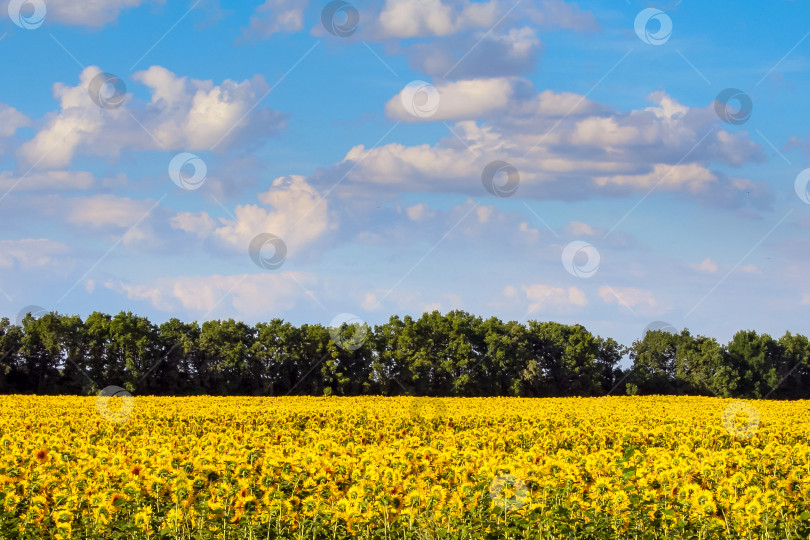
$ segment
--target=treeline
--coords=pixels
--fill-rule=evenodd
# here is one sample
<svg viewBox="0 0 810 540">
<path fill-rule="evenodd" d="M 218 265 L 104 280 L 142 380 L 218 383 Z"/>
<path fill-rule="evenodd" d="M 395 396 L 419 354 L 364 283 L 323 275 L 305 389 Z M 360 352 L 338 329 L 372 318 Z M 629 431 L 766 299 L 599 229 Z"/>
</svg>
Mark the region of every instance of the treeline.
<svg viewBox="0 0 810 540">
<path fill-rule="evenodd" d="M 122 312 L 114 316 L 96 312 L 85 318 L 50 313 L 38 318 L 27 315 L 19 325 L 0 318 L 0 393 L 93 394 L 111 384 L 141 395 L 303 395 L 550 396 L 596 396 L 608 394 L 698 394 L 748 398 L 810 398 L 810 346 L 806 337 L 787 333 L 777 340 L 752 331 L 739 331 L 726 346 L 709 337 L 693 336 L 686 329 L 679 334 L 653 330 L 627 348 L 611 338 L 596 337 L 580 325 L 532 321 L 525 323 L 480 318 L 460 310 L 443 315 L 435 311 L 417 318 L 393 316 L 382 326 L 344 325 L 335 330 L 319 325 L 295 326 L 278 318 L 252 326 L 232 319 L 186 323 L 174 318 L 157 326 L 144 317 Z M 633 366 L 623 371 L 618 365 L 627 354 Z"/>
</svg>

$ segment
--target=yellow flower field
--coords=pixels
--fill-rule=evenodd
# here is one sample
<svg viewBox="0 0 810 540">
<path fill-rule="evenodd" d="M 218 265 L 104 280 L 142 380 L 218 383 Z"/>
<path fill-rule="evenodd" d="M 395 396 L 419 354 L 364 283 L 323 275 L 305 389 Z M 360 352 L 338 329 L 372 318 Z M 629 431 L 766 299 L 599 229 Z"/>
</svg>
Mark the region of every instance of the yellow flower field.
<svg viewBox="0 0 810 540">
<path fill-rule="evenodd" d="M 492 398 L 328 398 L 152 397 L 118 398 L 3 396 L 0 444 L 0 533 L 3 537 L 108 538 L 499 538 L 806 538 L 810 529 L 810 408 L 809 402 L 738 401 L 695 397 L 627 397 L 535 399 Z"/>
</svg>

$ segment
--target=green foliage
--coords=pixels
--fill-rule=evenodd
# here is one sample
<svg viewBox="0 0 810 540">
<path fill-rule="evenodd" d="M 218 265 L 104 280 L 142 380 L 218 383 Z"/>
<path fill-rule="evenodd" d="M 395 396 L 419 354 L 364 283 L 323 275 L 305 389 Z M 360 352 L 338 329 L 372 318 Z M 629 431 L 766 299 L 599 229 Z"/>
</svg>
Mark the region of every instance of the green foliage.
<svg viewBox="0 0 810 540">
<path fill-rule="evenodd" d="M 295 326 L 278 318 L 252 326 L 232 319 L 186 323 L 174 318 L 156 327 L 147 319 L 125 311 L 113 316 L 96 312 L 85 318 L 50 313 L 38 319 L 26 315 L 19 326 L 0 318 L 0 393 L 94 394 L 107 385 L 115 385 L 143 395 L 377 395 L 558 397 L 615 394 L 695 394 L 755 398 L 807 398 L 810 394 L 810 348 L 807 337 L 787 333 L 779 340 L 751 331 L 740 331 L 726 347 L 709 337 L 691 335 L 687 329 L 678 334 L 658 330 L 648 332 L 628 348 L 609 338 L 595 336 L 582 326 L 532 320 L 527 323 L 486 319 L 459 310 L 444 314 L 434 311 L 418 318 L 394 316 L 377 327 L 346 325 L 333 330 L 320 325 Z M 623 372 L 619 364 L 628 353 L 633 367 Z"/>
<path fill-rule="evenodd" d="M 810 387 L 805 383 L 810 382 L 810 346 L 806 337 L 787 333 L 777 341 L 767 335 L 749 331 L 738 331 L 725 348 L 712 338 L 691 335 L 687 329 L 678 334 L 657 330 L 647 332 L 643 339 L 635 341 L 629 352 L 634 365 L 627 378 L 627 394 L 693 394 L 758 399 L 769 397 L 797 399 L 810 397 Z"/>
</svg>

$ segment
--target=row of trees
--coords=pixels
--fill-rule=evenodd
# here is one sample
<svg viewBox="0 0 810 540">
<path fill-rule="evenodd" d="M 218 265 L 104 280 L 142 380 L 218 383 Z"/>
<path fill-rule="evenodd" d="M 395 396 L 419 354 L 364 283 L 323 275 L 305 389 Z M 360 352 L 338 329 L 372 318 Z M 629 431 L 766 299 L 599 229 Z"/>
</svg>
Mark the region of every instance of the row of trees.
<svg viewBox="0 0 810 540">
<path fill-rule="evenodd" d="M 689 394 L 715 395 L 725 397 L 810 399 L 810 344 L 805 336 L 788 332 L 778 339 L 752 331 L 738 331 L 725 347 L 712 338 L 692 335 L 685 329 L 679 334 L 658 331 L 647 333 L 643 340 L 636 341 L 629 351 L 634 366 L 628 373 L 626 387 L 628 393 Z"/>
<path fill-rule="evenodd" d="M 317 325 L 295 326 L 278 318 L 252 326 L 232 319 L 186 323 L 174 318 L 157 326 L 144 317 L 122 312 L 114 316 L 96 312 L 85 318 L 50 313 L 38 318 L 28 315 L 17 325 L 0 318 L 0 393 L 92 394 L 109 385 L 121 386 L 133 393 L 164 395 L 305 395 L 558 396 L 594 396 L 609 393 L 696 393 L 729 397 L 810 397 L 810 346 L 806 337 L 788 333 L 778 340 L 752 332 L 739 332 L 726 347 L 711 338 L 653 330 L 627 348 L 612 339 L 595 336 L 579 325 L 532 321 L 524 324 L 477 317 L 460 310 L 445 314 L 427 313 L 418 318 L 392 316 L 387 323 L 373 327 L 345 324 L 336 330 Z M 618 365 L 626 354 L 634 364 L 624 371 Z"/>
</svg>

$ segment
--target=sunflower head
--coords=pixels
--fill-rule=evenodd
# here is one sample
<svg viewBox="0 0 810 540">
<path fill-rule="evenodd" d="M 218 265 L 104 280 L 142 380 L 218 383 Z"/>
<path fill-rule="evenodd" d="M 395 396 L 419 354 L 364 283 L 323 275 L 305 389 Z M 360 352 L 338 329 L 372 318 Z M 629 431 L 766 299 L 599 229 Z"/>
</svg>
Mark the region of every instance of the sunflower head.
<svg viewBox="0 0 810 540">
<path fill-rule="evenodd" d="M 44 463 L 48 458 L 48 452 L 47 448 L 42 448 L 38 449 L 34 454 L 34 458 L 40 463 Z"/>
</svg>

